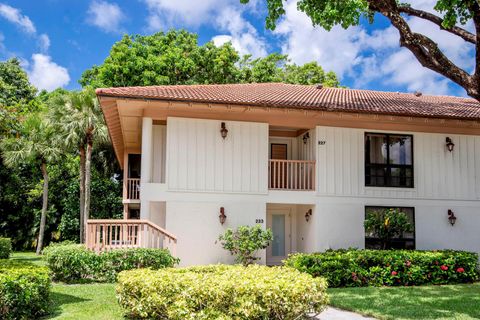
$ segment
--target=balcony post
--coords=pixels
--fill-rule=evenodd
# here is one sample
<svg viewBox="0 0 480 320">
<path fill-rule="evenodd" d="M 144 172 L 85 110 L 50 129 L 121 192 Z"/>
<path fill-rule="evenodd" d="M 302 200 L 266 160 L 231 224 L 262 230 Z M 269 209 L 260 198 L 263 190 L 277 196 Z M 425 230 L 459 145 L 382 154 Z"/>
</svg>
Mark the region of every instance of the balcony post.
<svg viewBox="0 0 480 320">
<path fill-rule="evenodd" d="M 141 159 L 141 169 L 140 192 L 140 200 L 141 204 L 140 209 L 140 215 L 141 219 L 150 219 L 150 203 L 145 197 L 145 193 L 141 191 L 147 186 L 145 185 L 151 182 L 152 162 L 152 144 L 153 126 L 153 122 L 152 118 L 144 117 L 142 120 L 142 141 L 141 152 L 142 150 Z"/>
</svg>

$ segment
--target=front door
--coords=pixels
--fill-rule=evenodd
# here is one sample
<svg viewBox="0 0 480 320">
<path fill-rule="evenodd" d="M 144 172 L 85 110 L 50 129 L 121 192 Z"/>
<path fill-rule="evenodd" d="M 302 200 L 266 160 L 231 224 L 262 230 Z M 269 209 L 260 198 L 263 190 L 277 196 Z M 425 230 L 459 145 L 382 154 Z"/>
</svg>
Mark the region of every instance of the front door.
<svg viewBox="0 0 480 320">
<path fill-rule="evenodd" d="M 273 240 L 271 244 L 267 249 L 267 265 L 280 265 L 287 257 L 291 252 L 291 226 L 290 222 L 291 216 L 289 209 L 277 209 L 279 210 L 272 209 L 267 212 L 267 228 L 271 229 L 273 234 Z"/>
</svg>

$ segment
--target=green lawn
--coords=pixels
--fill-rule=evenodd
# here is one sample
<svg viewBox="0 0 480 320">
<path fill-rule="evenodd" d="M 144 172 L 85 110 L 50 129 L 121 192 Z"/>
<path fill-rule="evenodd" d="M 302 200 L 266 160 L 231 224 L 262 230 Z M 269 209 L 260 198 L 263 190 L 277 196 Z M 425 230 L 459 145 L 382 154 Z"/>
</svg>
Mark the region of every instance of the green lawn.
<svg viewBox="0 0 480 320">
<path fill-rule="evenodd" d="M 11 258 L 12 260 L 16 260 L 24 262 L 29 262 L 37 265 L 44 266 L 46 265 L 45 261 L 41 258 L 43 257 L 37 255 L 33 252 L 15 252 L 11 254 Z"/>
<path fill-rule="evenodd" d="M 328 289 L 332 306 L 347 310 L 354 311 L 381 319 L 480 319 L 480 282 L 475 284 L 459 285 L 433 286 L 409 287 L 386 287 L 376 288 L 372 287 L 362 288 L 348 288 Z"/>
<path fill-rule="evenodd" d="M 52 290 L 53 310 L 52 314 L 42 319 L 83 320 L 91 319 L 102 320 L 108 320 L 123 319 L 122 311 L 116 300 L 115 293 L 115 284 L 88 284 L 76 285 L 54 284 Z"/>
</svg>

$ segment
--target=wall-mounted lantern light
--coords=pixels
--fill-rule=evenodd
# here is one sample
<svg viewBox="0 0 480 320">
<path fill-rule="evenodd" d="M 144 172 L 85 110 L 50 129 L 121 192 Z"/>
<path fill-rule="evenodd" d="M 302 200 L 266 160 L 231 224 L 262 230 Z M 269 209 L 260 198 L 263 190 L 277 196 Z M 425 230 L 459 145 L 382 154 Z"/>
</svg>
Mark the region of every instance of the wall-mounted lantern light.
<svg viewBox="0 0 480 320">
<path fill-rule="evenodd" d="M 454 148 L 455 145 L 450 137 L 446 137 L 446 146 L 449 152 L 452 152 Z"/>
<path fill-rule="evenodd" d="M 448 211 L 448 219 L 451 225 L 453 226 L 455 223 L 457 218 L 454 213 L 450 208 Z"/>
<path fill-rule="evenodd" d="M 305 219 L 307 223 L 309 221 L 311 216 L 312 216 L 312 209 L 309 209 L 305 214 Z"/>
<path fill-rule="evenodd" d="M 307 142 L 310 137 L 309 132 L 305 133 L 303 136 L 303 140 L 304 144 L 307 144 Z"/>
<path fill-rule="evenodd" d="M 221 224 L 222 226 L 225 223 L 227 216 L 226 217 L 224 207 L 221 207 L 220 210 L 219 221 Z"/>
<path fill-rule="evenodd" d="M 221 128 L 220 132 L 223 139 L 225 139 L 227 137 L 228 131 L 226 128 L 226 126 L 225 122 L 222 122 L 221 124 Z"/>
</svg>

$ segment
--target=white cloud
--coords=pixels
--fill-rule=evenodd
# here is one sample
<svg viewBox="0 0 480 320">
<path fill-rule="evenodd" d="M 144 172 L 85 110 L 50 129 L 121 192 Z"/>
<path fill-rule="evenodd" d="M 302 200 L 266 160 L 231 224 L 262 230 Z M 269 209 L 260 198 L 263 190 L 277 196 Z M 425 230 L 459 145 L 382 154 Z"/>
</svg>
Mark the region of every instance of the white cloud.
<svg viewBox="0 0 480 320">
<path fill-rule="evenodd" d="M 261 57 L 267 55 L 266 44 L 265 40 L 260 37 L 255 27 L 242 17 L 241 12 L 232 7 L 228 7 L 223 9 L 217 17 L 216 22 L 220 30 L 229 32 L 229 35 L 219 35 L 212 38 L 212 41 L 218 45 L 223 41 L 223 43 L 231 41 L 234 48 L 241 54 L 250 54 L 254 57 Z"/>
<path fill-rule="evenodd" d="M 6 19 L 20 27 L 24 31 L 31 34 L 36 34 L 36 29 L 33 23 L 28 16 L 22 15 L 19 10 L 15 8 L 5 4 L 0 3 L 0 15 Z"/>
<path fill-rule="evenodd" d="M 319 28 L 314 28 L 309 18 L 303 13 L 297 10 L 296 2 L 289 2 L 286 6 L 286 12 L 285 16 L 279 23 L 274 33 L 284 38 L 282 46 L 282 52 L 289 55 L 293 62 L 301 64 L 314 60 L 318 62 L 326 69 L 335 71 L 341 77 L 345 75 L 353 66 L 357 61 L 361 53 L 363 39 L 366 35 L 364 30 L 360 27 L 353 27 L 346 30 L 338 26 L 329 31 Z"/>
<path fill-rule="evenodd" d="M 199 1 L 183 0 L 144 0 L 149 10 L 150 15 L 148 19 L 150 29 L 153 30 L 158 31 L 158 26 L 162 26 L 169 25 L 176 21 L 179 21 L 191 26 L 198 26 L 209 21 L 214 17 L 214 13 L 226 6 L 231 1 L 219 0 L 203 0 Z"/>
<path fill-rule="evenodd" d="M 147 20 L 149 31 L 157 31 L 178 25 L 185 26 L 198 27 L 202 25 L 208 25 L 217 29 L 221 33 L 211 38 L 217 46 L 226 42 L 231 41 L 234 48 L 242 54 L 251 54 L 255 57 L 263 56 L 267 54 L 266 43 L 264 39 L 260 36 L 254 26 L 243 17 L 243 13 L 247 10 L 257 12 L 258 1 L 254 0 L 248 5 L 241 5 L 238 0 L 204 0 L 200 1 L 182 0 L 143 0 L 147 5 L 149 12 Z"/>
<path fill-rule="evenodd" d="M 34 85 L 40 90 L 44 89 L 48 91 L 52 91 L 59 87 L 63 87 L 67 85 L 70 81 L 70 77 L 67 69 L 55 63 L 51 60 L 51 57 L 43 54 L 32 54 L 32 63 L 27 70 L 28 75 L 31 82 Z"/>
<path fill-rule="evenodd" d="M 341 78 L 348 77 L 353 78 L 355 87 L 364 87 L 374 82 L 379 82 L 413 91 L 417 90 L 431 94 L 451 94 L 450 81 L 438 74 L 422 66 L 410 51 L 399 46 L 399 32 L 392 26 L 368 33 L 365 28 L 357 26 L 345 30 L 339 27 L 334 27 L 330 32 L 312 26 L 311 21 L 306 15 L 298 11 L 295 2 L 289 2 L 286 7 L 286 15 L 279 23 L 275 33 L 283 38 L 282 51 L 290 56 L 294 62 L 299 63 L 316 60 L 326 69 L 335 71 Z M 424 34 L 432 38 L 447 55 L 453 61 L 468 70 L 473 68 L 473 47 L 459 38 L 444 31 L 440 32 L 438 26 L 417 18 L 410 18 L 409 22 L 413 30 Z M 417 0 L 414 5 L 425 10 L 431 11 L 437 0 Z"/>
<path fill-rule="evenodd" d="M 93 25 L 98 27 L 106 32 L 121 32 L 121 28 L 120 26 L 125 17 L 125 15 L 117 4 L 111 3 L 105 1 L 99 0 L 95 0 L 89 5 L 88 13 L 87 22 Z"/>
<path fill-rule="evenodd" d="M 51 44 L 50 39 L 47 34 L 42 34 L 38 37 L 38 41 L 40 49 L 43 52 L 47 52 Z"/>
</svg>

